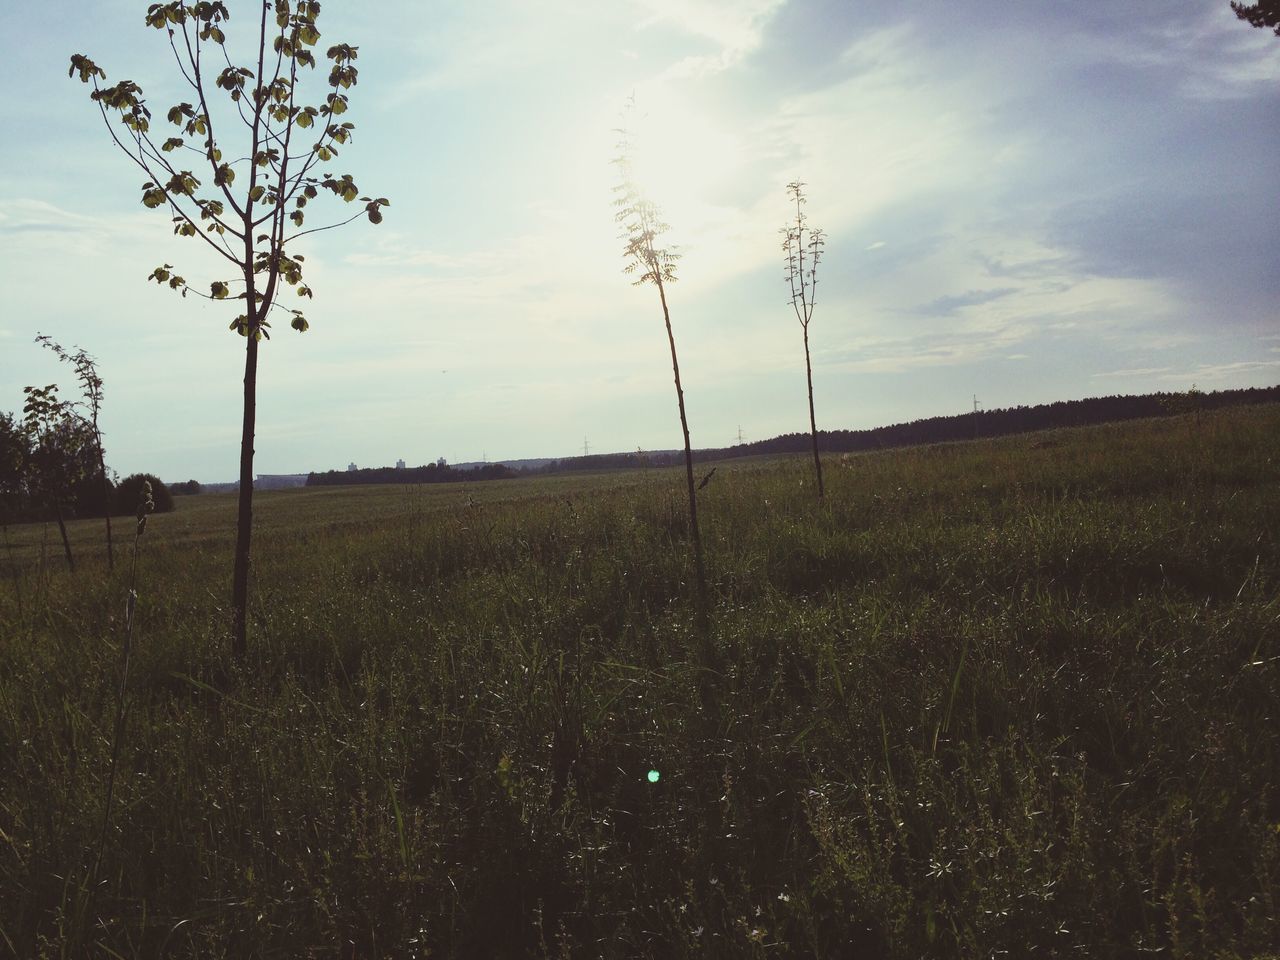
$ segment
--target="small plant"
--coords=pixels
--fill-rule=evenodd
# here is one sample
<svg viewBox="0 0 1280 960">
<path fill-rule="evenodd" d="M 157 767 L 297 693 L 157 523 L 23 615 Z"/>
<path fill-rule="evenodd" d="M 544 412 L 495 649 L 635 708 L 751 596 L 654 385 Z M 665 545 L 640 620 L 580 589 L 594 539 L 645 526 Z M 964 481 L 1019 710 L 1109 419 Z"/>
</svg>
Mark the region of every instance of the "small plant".
<svg viewBox="0 0 1280 960">
<path fill-rule="evenodd" d="M 822 230 L 808 225 L 803 206 L 807 201 L 803 191 L 804 182 L 794 181 L 787 185 L 788 197 L 795 203 L 795 219 L 780 231 L 783 235 L 783 249 L 786 255 L 786 279 L 791 293 L 790 302 L 802 329 L 805 357 L 809 412 L 818 498 L 824 497 L 824 488 L 817 436 L 809 339 L 809 329 L 815 302 L 816 275 L 826 237 Z"/>
<path fill-rule="evenodd" d="M 675 267 L 680 255 L 659 242 L 670 226 L 661 220 L 659 208 L 646 194 L 634 175 L 634 133 L 631 126 L 635 101 L 629 101 L 624 114 L 624 127 L 619 130 L 618 157 L 613 161 L 619 170 L 620 182 L 615 188 L 616 221 L 622 225 L 621 239 L 625 240 L 624 257 L 627 262 L 625 272 L 634 276 L 633 285 L 652 283 L 658 291 L 669 345 L 684 445 L 690 528 L 694 548 L 698 593 L 701 602 L 706 600 L 706 578 L 698 519 L 696 494 L 690 438 L 677 352 L 666 294 L 666 285 L 676 281 Z"/>
<path fill-rule="evenodd" d="M 71 364 L 81 385 L 84 402 L 88 410 L 87 423 L 92 433 L 93 451 L 96 456 L 106 528 L 106 543 L 109 569 L 114 569 L 114 557 L 111 521 L 111 483 L 106 467 L 99 418 L 103 396 L 103 382 L 98 372 L 96 362 L 84 349 L 77 347 L 73 353 L 66 350 L 48 335 L 41 334 L 36 337 L 36 342 L 53 351 L 59 360 Z"/>
</svg>

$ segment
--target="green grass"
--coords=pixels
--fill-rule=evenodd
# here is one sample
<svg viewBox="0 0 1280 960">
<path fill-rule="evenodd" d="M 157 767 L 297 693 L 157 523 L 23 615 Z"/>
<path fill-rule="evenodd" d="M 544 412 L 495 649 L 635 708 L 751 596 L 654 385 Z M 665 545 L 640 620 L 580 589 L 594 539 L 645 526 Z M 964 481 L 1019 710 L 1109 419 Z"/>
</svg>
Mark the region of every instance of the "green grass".
<svg viewBox="0 0 1280 960">
<path fill-rule="evenodd" d="M 724 463 L 700 500 L 713 602 L 705 622 L 697 615 L 679 472 L 662 471 L 415 488 L 328 488 L 257 496 L 250 662 L 229 662 L 227 633 L 234 500 L 226 495 L 179 499 L 177 512 L 152 518 L 142 542 L 129 706 L 112 822 L 96 886 L 90 880 L 105 800 L 126 587 L 124 570 L 107 575 L 95 522 L 72 525 L 83 569 L 68 575 L 53 536 L 41 561 L 41 527 L 12 528 L 0 598 L 0 950 L 21 957 L 520 957 L 1263 957 L 1280 941 L 1280 409 L 1265 407 L 989 441 L 827 459 L 828 500 L 818 505 L 804 459 Z"/>
</svg>

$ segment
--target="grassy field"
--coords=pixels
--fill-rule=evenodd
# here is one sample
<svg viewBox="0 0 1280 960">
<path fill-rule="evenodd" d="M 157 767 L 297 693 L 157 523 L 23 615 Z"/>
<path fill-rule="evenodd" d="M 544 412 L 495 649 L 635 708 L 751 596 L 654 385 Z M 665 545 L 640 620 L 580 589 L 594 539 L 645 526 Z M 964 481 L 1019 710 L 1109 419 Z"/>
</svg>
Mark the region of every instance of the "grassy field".
<svg viewBox="0 0 1280 960">
<path fill-rule="evenodd" d="M 235 502 L 225 495 L 180 499 L 174 513 L 153 518 L 139 546 L 137 619 L 115 804 L 95 882 L 116 703 L 128 567 L 106 574 L 97 522 L 72 525 L 82 569 L 71 576 L 39 526 L 10 529 L 0 589 L 0 950 L 21 957 L 1265 957 L 1280 938 L 1280 407 L 1250 407 L 1206 415 L 828 459 L 828 499 L 818 504 L 804 459 L 724 463 L 701 497 L 712 600 L 705 618 L 695 603 L 679 472 L 659 471 L 429 487 L 329 488 L 258 496 L 250 661 L 230 663 L 226 633 Z"/>
</svg>

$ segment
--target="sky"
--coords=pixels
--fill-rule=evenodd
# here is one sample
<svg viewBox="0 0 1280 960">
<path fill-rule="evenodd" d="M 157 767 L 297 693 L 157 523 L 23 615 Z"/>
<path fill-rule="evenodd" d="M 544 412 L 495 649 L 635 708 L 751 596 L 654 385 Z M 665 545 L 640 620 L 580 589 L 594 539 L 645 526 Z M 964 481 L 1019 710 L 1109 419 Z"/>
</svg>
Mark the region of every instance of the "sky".
<svg viewBox="0 0 1280 960">
<path fill-rule="evenodd" d="M 680 429 L 661 309 L 654 287 L 630 285 L 612 209 L 617 132 L 624 103 L 634 94 L 645 191 L 660 205 L 682 259 L 668 294 L 695 448 L 808 430 L 803 344 L 784 278 L 779 230 L 788 223 L 787 182 L 805 181 L 809 222 L 828 234 L 810 334 L 818 427 L 854 429 L 972 410 L 1113 394 L 1280 384 L 1280 162 L 1280 38 L 1236 19 L 1225 0 L 898 2 L 894 0 L 474 0 L 326 1 L 319 44 L 358 44 L 359 83 L 350 91 L 355 138 L 329 168 L 392 203 L 379 227 L 362 221 L 297 241 L 315 295 L 302 336 L 280 321 L 261 354 L 255 472 L 280 473 L 435 461 L 493 460 L 680 447 Z M 97 356 L 107 392 L 102 419 L 108 463 L 122 475 L 145 470 L 169 480 L 231 481 L 238 471 L 244 341 L 227 329 L 237 307 L 178 296 L 145 279 L 164 262 L 201 287 L 223 273 L 196 241 L 173 236 L 167 214 L 141 206 L 141 173 L 113 146 L 84 85 L 66 76 L 70 54 L 88 54 L 115 80 L 135 79 L 157 115 L 184 96 L 164 36 L 143 26 L 147 2 L 51 0 L 0 6 L 9 82 L 0 107 L 0 410 L 20 412 L 23 386 L 57 382 L 74 395 L 72 372 L 32 341 L 39 332 Z M 233 56 L 254 5 L 231 0 Z M 331 197 L 334 220 L 350 211 Z"/>
</svg>

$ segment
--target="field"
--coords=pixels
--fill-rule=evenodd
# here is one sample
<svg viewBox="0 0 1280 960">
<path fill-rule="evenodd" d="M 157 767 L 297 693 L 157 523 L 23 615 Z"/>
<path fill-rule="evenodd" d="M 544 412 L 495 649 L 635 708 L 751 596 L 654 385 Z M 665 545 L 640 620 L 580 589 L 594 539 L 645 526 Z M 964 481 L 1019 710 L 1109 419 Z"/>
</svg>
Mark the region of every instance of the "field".
<svg viewBox="0 0 1280 960">
<path fill-rule="evenodd" d="M 11 527 L 0 580 L 0 950 L 21 957 L 1273 957 L 1280 931 L 1280 407 L 1270 407 L 827 459 L 828 498 L 819 504 L 804 459 L 724 462 L 700 498 L 712 599 L 704 615 L 694 597 L 680 472 L 657 471 L 427 487 L 327 488 L 258 496 L 250 659 L 230 661 L 227 634 L 234 500 L 224 495 L 180 499 L 175 513 L 153 517 L 138 546 L 137 614 L 113 814 L 102 834 L 130 564 L 106 573 L 98 522 L 72 525 L 81 569 L 66 572 L 55 532 Z"/>
</svg>

